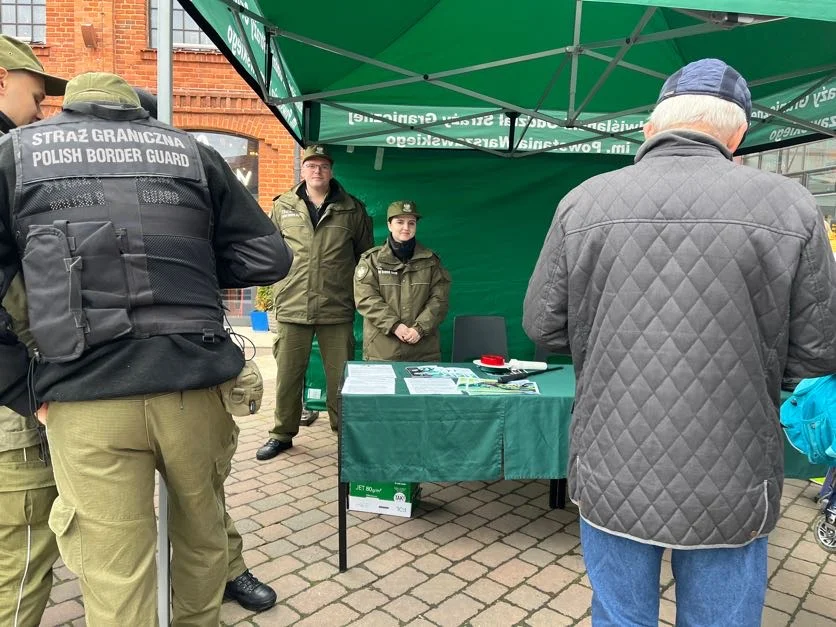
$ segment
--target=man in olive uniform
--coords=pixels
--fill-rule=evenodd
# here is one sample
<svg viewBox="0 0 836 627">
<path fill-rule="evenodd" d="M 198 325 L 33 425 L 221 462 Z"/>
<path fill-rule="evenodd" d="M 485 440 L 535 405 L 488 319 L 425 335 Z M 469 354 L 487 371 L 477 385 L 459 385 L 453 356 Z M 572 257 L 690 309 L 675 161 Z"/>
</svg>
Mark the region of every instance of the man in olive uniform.
<svg viewBox="0 0 836 627">
<path fill-rule="evenodd" d="M 387 223 L 390 233 L 387 242 L 364 253 L 355 271 L 354 290 L 357 310 L 364 317 L 363 346 L 364 360 L 405 361 L 439 361 L 441 357 L 439 326 L 447 314 L 451 281 L 450 276 L 435 253 L 421 245 L 415 238 L 418 220 L 422 217 L 414 201 L 395 201 L 387 209 Z"/>
<path fill-rule="evenodd" d="M 224 599 L 233 599 L 246 609 L 257 612 L 264 611 L 274 606 L 278 598 L 273 588 L 259 580 L 247 567 L 243 558 L 243 540 L 225 506 L 225 495 L 222 483 L 218 489 L 218 498 L 224 505 L 224 518 L 228 539 L 228 560 L 227 581 L 224 592 Z M 157 119 L 158 108 L 157 97 L 145 89 L 134 87 L 141 105 L 153 118 Z M 237 448 L 239 429 L 236 424 L 233 433 L 233 453 Z M 227 475 L 223 477 L 225 481 L 231 469 L 231 464 L 227 469 Z"/>
<path fill-rule="evenodd" d="M 48 527 L 49 512 L 57 493 L 45 437 L 34 417 L 34 407 L 21 413 L 0 406 L 0 625 L 27 626 L 39 623 L 50 594 L 52 583 L 52 567 L 58 556 L 58 550 L 54 535 Z M 63 96 L 66 81 L 46 74 L 42 65 L 28 45 L 9 36 L 0 35 L 0 135 L 5 135 L 10 130 L 42 119 L 41 102 L 46 95 Z M 17 271 L 3 301 L 3 306 L 10 315 L 13 329 L 22 342 L 31 348 L 32 340 L 29 333 L 22 275 Z"/>
<path fill-rule="evenodd" d="M 155 564 L 156 526 L 153 503 L 154 469 L 162 473 L 169 488 L 173 624 L 217 626 L 227 573 L 227 536 L 219 493 L 234 450 L 234 423 L 224 407 L 220 385 L 242 371 L 243 355 L 224 330 L 219 289 L 271 284 L 286 275 L 293 257 L 274 226 L 217 153 L 197 143 L 190 134 L 151 119 L 126 81 L 110 73 L 87 73 L 68 82 L 61 115 L 14 131 L 0 142 L 0 297 L 4 296 L 11 272 L 22 266 L 32 333 L 39 357 L 37 368 L 29 374 L 26 350 L 15 335 L 7 312 L 0 307 L 0 402 L 15 409 L 42 403 L 37 414 L 48 423 L 58 494 L 48 519 L 66 566 L 79 577 L 88 625 L 155 625 L 157 592 Z"/>
<path fill-rule="evenodd" d="M 308 365 L 314 334 L 318 339 L 326 375 L 327 406 L 332 431 L 338 428 L 337 390 L 345 362 L 353 357 L 354 347 L 353 327 L 354 313 L 352 276 L 361 254 L 373 245 L 372 223 L 363 203 L 348 193 L 332 175 L 333 160 L 324 146 L 312 145 L 305 150 L 302 157 L 301 182 L 275 199 L 271 218 L 294 252 L 293 266 L 287 277 L 274 285 L 274 313 L 279 324 L 272 349 L 277 365 L 275 424 L 266 443 L 256 453 L 257 460 L 267 460 L 292 447 L 292 440 L 299 430 L 305 374 Z"/>
</svg>

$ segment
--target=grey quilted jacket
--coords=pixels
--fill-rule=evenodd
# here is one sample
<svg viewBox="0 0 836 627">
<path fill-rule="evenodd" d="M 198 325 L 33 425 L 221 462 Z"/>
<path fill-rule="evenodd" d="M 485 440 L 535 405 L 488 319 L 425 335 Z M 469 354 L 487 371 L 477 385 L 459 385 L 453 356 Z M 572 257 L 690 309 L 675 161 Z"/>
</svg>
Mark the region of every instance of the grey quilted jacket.
<svg viewBox="0 0 836 627">
<path fill-rule="evenodd" d="M 836 371 L 836 267 L 822 220 L 812 196 L 798 184 L 783 177 L 732 163 L 727 149 L 704 134 L 681 131 L 658 134 L 642 146 L 632 166 L 589 179 L 567 195 L 559 205 L 529 285 L 522 324 L 533 342 L 555 349 L 571 347 L 577 382 L 570 450 L 569 487 L 585 521 L 604 530 L 647 543 L 680 548 L 740 546 L 771 531 L 777 519 L 783 479 L 783 436 L 778 417 L 781 377 L 817 376 Z"/>
</svg>

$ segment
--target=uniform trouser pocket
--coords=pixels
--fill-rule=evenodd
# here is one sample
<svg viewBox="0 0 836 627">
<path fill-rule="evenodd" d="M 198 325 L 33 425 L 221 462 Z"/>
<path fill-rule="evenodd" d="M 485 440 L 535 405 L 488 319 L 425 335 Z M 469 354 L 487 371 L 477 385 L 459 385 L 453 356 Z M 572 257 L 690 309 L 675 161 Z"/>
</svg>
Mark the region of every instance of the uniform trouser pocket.
<svg viewBox="0 0 836 627">
<path fill-rule="evenodd" d="M 83 546 L 82 537 L 76 514 L 76 509 L 66 504 L 59 495 L 53 503 L 49 518 L 49 526 L 55 535 L 61 556 L 68 569 L 86 582 L 83 565 Z"/>
</svg>

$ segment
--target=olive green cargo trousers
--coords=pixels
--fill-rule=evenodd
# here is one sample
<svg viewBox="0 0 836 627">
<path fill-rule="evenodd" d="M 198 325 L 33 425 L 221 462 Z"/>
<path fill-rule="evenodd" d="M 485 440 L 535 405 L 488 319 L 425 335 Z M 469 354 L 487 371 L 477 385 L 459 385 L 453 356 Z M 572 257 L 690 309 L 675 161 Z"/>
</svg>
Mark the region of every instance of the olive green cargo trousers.
<svg viewBox="0 0 836 627">
<path fill-rule="evenodd" d="M 0 489 L 11 486 L 18 489 L 0 492 L 0 625 L 16 627 L 35 627 L 39 625 L 52 588 L 52 568 L 59 555 L 54 535 L 48 526 L 49 512 L 57 493 L 52 477 L 51 468 L 42 461 L 39 445 L 0 452 Z"/>
<path fill-rule="evenodd" d="M 326 378 L 327 407 L 332 430 L 337 430 L 339 423 L 339 415 L 337 397 L 340 382 L 346 361 L 353 359 L 355 344 L 352 323 L 307 325 L 279 322 L 273 345 L 273 353 L 277 366 L 275 423 L 268 436 L 284 442 L 289 441 L 298 434 L 302 412 L 305 375 L 310 357 L 314 334 L 318 337 Z"/>
<path fill-rule="evenodd" d="M 50 403 L 47 424 L 59 496 L 54 502 L 49 521 L 65 565 L 79 577 L 89 626 L 157 626 L 156 525 L 154 510 L 154 470 L 161 472 L 169 491 L 169 529 L 171 545 L 172 625 L 217 627 L 228 566 L 228 541 L 223 499 L 223 480 L 229 473 L 237 433 L 232 418 L 225 410 L 217 387 L 198 390 L 107 400 Z"/>
</svg>

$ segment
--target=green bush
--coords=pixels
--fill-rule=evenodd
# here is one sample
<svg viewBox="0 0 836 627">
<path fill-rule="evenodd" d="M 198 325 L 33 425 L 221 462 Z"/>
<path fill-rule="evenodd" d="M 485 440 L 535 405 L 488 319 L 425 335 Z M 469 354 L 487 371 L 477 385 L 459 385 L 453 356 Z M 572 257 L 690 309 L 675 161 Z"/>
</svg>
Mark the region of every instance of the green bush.
<svg viewBox="0 0 836 627">
<path fill-rule="evenodd" d="M 271 311 L 273 308 L 273 295 L 271 286 L 261 286 L 257 288 L 257 290 L 254 305 L 254 310 L 265 311 Z"/>
</svg>

